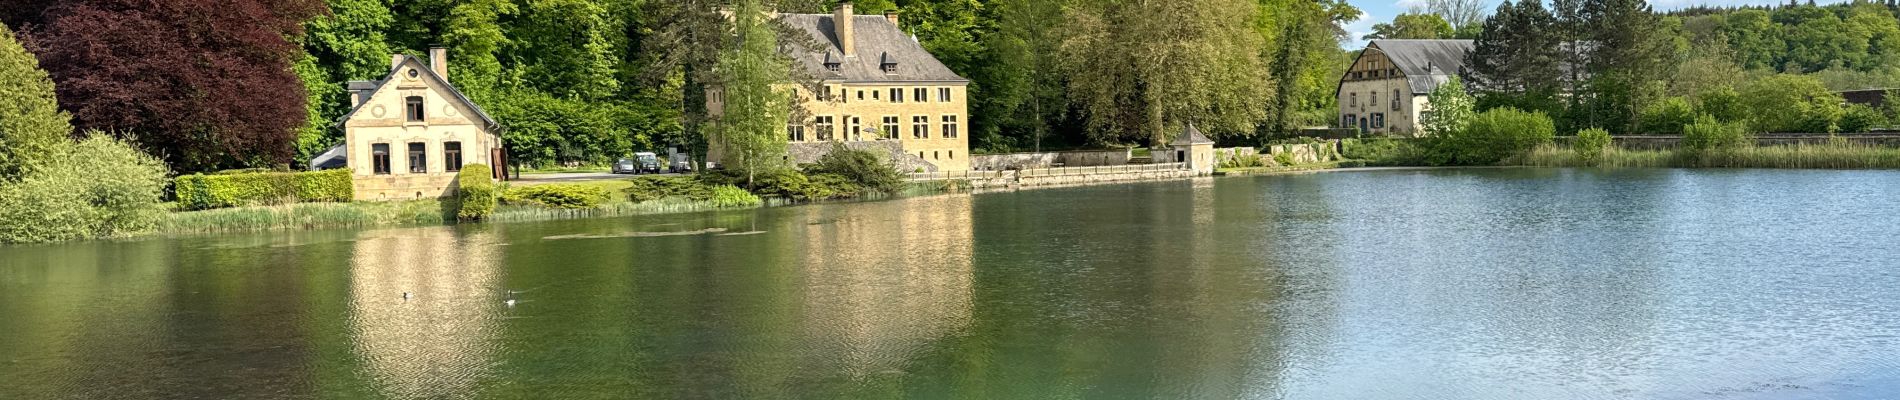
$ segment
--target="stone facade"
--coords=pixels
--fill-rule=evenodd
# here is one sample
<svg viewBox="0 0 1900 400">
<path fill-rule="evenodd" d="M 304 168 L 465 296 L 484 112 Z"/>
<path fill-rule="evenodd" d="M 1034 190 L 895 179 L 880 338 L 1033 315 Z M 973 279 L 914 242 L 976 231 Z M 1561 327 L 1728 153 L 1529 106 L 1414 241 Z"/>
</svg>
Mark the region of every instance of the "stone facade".
<svg viewBox="0 0 1900 400">
<path fill-rule="evenodd" d="M 485 164 L 496 166 L 503 164 L 498 126 L 482 110 L 449 84 L 446 78 L 446 50 L 433 49 L 436 65 L 425 64 L 420 58 L 404 55 L 394 56 L 390 73 L 384 80 L 375 82 L 353 82 L 350 87 L 355 109 L 339 122 L 345 132 L 348 167 L 354 174 L 356 199 L 361 201 L 400 200 L 444 197 L 452 194 L 457 172 L 466 164 Z"/>
<path fill-rule="evenodd" d="M 881 141 L 860 141 L 842 142 L 847 148 L 859 150 L 868 150 L 888 155 L 893 165 L 898 171 L 907 173 L 924 172 L 940 172 L 935 165 L 906 151 L 900 141 L 883 140 Z M 814 163 L 833 150 L 837 143 L 827 142 L 795 142 L 788 145 L 788 159 L 794 164 L 805 164 Z"/>
<path fill-rule="evenodd" d="M 1473 44 L 1471 40 L 1373 40 L 1353 62 L 1340 80 L 1336 95 L 1339 108 L 1336 128 L 1353 129 L 1370 134 L 1401 136 L 1418 136 L 1422 134 L 1419 123 L 1423 113 L 1429 111 L 1429 95 L 1436 87 L 1449 81 L 1460 71 Z"/>
</svg>

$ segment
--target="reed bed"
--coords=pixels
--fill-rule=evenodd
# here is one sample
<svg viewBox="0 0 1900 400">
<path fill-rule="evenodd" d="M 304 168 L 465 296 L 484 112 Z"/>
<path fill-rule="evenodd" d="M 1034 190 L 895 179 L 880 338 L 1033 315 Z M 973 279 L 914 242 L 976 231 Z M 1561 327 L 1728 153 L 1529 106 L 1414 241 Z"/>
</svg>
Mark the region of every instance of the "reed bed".
<svg viewBox="0 0 1900 400">
<path fill-rule="evenodd" d="M 315 203 L 233 208 L 169 213 L 161 224 L 159 233 L 202 233 L 269 230 L 343 228 L 388 225 L 440 224 L 452 221 L 443 201 L 433 200 L 397 202 Z"/>
<path fill-rule="evenodd" d="M 1846 143 L 1830 143 L 1775 146 L 1754 146 L 1693 152 L 1680 149 L 1672 150 L 1628 150 L 1616 148 L 1607 149 L 1599 163 L 1592 165 L 1583 161 L 1576 151 L 1563 146 L 1542 146 L 1528 153 L 1507 161 L 1508 165 L 1544 167 L 1668 168 L 1760 168 L 1783 169 L 1900 169 L 1900 148 Z"/>
</svg>

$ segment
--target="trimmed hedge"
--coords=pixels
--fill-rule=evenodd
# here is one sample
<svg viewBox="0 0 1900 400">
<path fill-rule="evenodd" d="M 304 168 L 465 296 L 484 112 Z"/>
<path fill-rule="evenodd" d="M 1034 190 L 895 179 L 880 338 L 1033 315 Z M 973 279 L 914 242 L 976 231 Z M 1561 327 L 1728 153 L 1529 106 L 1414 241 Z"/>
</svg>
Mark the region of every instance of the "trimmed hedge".
<svg viewBox="0 0 1900 400">
<path fill-rule="evenodd" d="M 502 202 L 511 205 L 523 205 L 570 209 L 582 209 L 595 207 L 605 202 L 609 195 L 606 189 L 598 186 L 586 185 L 549 184 L 511 188 L 502 195 Z"/>
<path fill-rule="evenodd" d="M 457 177 L 457 218 L 464 221 L 477 221 L 485 219 L 496 209 L 499 190 L 492 177 L 492 171 L 489 166 L 481 164 L 471 164 L 463 166 Z"/>
<path fill-rule="evenodd" d="M 222 173 L 209 175 L 197 174 L 177 177 L 174 181 L 174 188 L 179 204 L 187 210 L 202 210 L 273 203 L 326 202 L 348 202 L 355 198 L 351 173 L 347 168 L 323 171 L 294 173 Z"/>
</svg>

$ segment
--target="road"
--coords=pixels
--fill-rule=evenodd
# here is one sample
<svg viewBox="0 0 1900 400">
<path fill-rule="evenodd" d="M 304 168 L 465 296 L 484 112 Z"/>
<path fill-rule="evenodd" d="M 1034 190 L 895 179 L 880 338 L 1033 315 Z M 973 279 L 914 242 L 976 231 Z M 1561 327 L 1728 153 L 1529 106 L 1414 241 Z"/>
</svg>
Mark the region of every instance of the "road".
<svg viewBox="0 0 1900 400">
<path fill-rule="evenodd" d="M 593 172 L 589 173 L 567 173 L 545 174 L 522 174 L 519 179 L 510 182 L 515 186 L 528 186 L 559 183 L 571 183 L 632 178 L 638 176 L 670 176 L 679 174 L 645 174 L 641 175 L 619 174 L 614 174 L 602 172 Z"/>
</svg>

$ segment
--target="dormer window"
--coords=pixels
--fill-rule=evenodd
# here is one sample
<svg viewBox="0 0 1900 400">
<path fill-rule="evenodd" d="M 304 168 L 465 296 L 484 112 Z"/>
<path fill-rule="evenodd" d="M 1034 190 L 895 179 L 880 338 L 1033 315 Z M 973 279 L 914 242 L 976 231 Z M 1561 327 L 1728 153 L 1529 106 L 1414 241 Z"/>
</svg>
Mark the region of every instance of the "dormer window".
<svg viewBox="0 0 1900 400">
<path fill-rule="evenodd" d="M 827 52 L 823 62 L 824 67 L 828 70 L 833 72 L 837 72 L 841 70 L 842 60 L 837 57 L 835 53 Z"/>
<path fill-rule="evenodd" d="M 883 71 L 888 74 L 895 74 L 897 71 L 898 63 L 894 56 L 884 52 L 880 58 L 880 66 Z"/>
<path fill-rule="evenodd" d="M 405 106 L 407 121 L 412 122 L 423 122 L 425 119 L 425 114 L 423 102 L 423 97 L 419 96 L 410 96 L 405 99 Z"/>
</svg>

